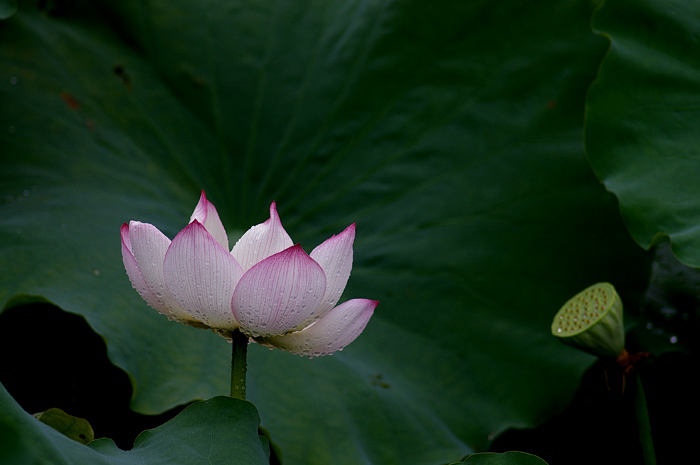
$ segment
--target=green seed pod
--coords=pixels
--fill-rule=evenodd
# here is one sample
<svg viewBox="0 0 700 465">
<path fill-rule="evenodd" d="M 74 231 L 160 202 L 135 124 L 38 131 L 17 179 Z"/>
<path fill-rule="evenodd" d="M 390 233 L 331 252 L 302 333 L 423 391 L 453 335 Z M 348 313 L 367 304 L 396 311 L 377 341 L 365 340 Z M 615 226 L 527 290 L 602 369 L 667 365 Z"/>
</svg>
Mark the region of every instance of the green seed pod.
<svg viewBox="0 0 700 465">
<path fill-rule="evenodd" d="M 556 314 L 551 326 L 552 334 L 565 343 L 597 356 L 616 359 L 625 349 L 625 340 L 623 320 L 623 306 L 619 296 L 612 285 L 608 283 L 597 283 L 587 288 L 566 302 Z"/>
</svg>

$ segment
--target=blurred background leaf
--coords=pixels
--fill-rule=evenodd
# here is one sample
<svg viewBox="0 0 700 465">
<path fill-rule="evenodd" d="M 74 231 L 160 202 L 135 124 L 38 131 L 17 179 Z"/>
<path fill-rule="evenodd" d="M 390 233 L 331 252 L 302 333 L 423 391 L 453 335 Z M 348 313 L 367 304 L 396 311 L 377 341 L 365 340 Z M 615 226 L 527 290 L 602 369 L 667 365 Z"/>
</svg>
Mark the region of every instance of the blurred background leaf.
<svg viewBox="0 0 700 465">
<path fill-rule="evenodd" d="M 15 13 L 17 9 L 17 4 L 15 0 L 0 0 L 0 19 L 7 19 Z"/>
<path fill-rule="evenodd" d="M 535 456 L 520 452 L 507 452 L 502 454 L 490 453 L 479 453 L 471 455 L 462 462 L 461 463 L 471 465 L 546 465 L 546 462 Z"/>
<path fill-rule="evenodd" d="M 84 419 L 70 415 L 58 408 L 50 408 L 48 410 L 34 414 L 35 418 L 71 439 L 72 439 L 82 444 L 86 444 L 94 440 L 94 432 L 88 421 Z"/>
<path fill-rule="evenodd" d="M 582 138 L 584 96 L 605 50 L 605 40 L 590 33 L 591 3 L 584 1 L 494 2 L 275 2 L 249 1 L 229 2 L 57 2 L 25 6 L 1 27 L 0 98 L 8 111 L 0 112 L 2 210 L 0 216 L 0 304 L 6 307 L 46 300 L 81 316 L 106 340 L 110 359 L 132 377 L 134 410 L 153 415 L 189 401 L 228 393 L 229 344 L 212 333 L 172 323 L 146 306 L 129 284 L 119 254 L 119 226 L 132 218 L 155 224 L 171 238 L 185 225 L 203 187 L 217 207 L 232 239 L 265 218 L 269 202 L 276 199 L 285 228 L 307 250 L 356 221 L 355 268 L 343 298 L 365 297 L 382 301 L 364 334 L 341 354 L 310 360 L 253 346 L 249 361 L 249 396 L 289 464 L 442 463 L 488 447 L 494 436 L 509 426 L 536 426 L 566 406 L 590 357 L 560 345 L 548 334 L 552 316 L 569 297 L 596 281 L 612 281 L 633 309 L 647 283 L 650 257 L 631 241 L 619 218 L 614 198 L 603 190 L 585 162 Z"/>
</svg>

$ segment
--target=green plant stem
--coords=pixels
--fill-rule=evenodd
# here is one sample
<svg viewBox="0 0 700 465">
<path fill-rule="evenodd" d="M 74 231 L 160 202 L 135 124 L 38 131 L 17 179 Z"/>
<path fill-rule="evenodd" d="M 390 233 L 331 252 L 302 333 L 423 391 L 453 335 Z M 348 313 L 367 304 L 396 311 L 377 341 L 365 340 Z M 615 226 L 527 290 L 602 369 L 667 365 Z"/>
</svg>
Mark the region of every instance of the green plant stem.
<svg viewBox="0 0 700 465">
<path fill-rule="evenodd" d="M 231 379 L 231 390 L 230 397 L 245 400 L 246 396 L 246 387 L 247 355 L 248 337 L 242 333 L 238 328 L 232 332 L 232 346 Z"/>
<path fill-rule="evenodd" d="M 655 454 L 648 411 L 647 406 L 646 399 L 640 376 L 636 373 L 636 391 L 634 397 L 635 408 L 639 433 L 639 439 L 641 444 L 643 460 L 645 465 L 656 465 Z"/>
</svg>

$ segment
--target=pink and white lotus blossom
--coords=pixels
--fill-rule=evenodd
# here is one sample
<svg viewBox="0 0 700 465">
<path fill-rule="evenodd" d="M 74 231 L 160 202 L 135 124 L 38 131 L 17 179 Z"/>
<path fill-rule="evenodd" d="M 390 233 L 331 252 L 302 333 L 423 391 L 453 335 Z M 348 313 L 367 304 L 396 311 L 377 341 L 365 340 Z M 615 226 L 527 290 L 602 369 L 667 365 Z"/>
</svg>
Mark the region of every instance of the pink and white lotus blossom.
<svg viewBox="0 0 700 465">
<path fill-rule="evenodd" d="M 195 327 L 208 328 L 229 339 L 236 328 L 260 344 L 285 350 L 299 355 L 316 356 L 326 355 L 342 349 L 350 343 L 364 330 L 378 302 L 366 299 L 354 299 L 335 306 L 345 287 L 352 268 L 355 223 L 318 246 L 308 255 L 299 244 L 294 244 L 282 225 L 274 201 L 270 207 L 270 219 L 252 227 L 241 237 L 229 252 L 227 235 L 215 207 L 202 192 L 201 197 L 186 227 L 171 241 L 153 225 L 134 221 L 121 226 L 122 256 L 127 273 L 133 286 L 150 306 L 169 318 Z"/>
</svg>

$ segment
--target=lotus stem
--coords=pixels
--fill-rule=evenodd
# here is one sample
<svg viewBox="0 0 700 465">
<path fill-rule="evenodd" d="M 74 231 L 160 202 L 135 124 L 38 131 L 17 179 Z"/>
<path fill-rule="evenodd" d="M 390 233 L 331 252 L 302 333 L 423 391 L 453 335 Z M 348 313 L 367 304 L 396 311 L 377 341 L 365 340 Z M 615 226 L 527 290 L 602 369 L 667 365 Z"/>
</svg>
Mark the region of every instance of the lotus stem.
<svg viewBox="0 0 700 465">
<path fill-rule="evenodd" d="M 245 400 L 246 396 L 246 387 L 247 355 L 248 337 L 242 333 L 238 328 L 232 332 L 232 347 L 231 378 L 231 390 L 230 397 Z"/>
<path fill-rule="evenodd" d="M 645 395 L 640 376 L 636 373 L 636 390 L 634 397 L 635 408 L 639 433 L 639 438 L 641 445 L 644 465 L 656 465 L 655 453 L 654 448 L 649 417 Z"/>
</svg>

